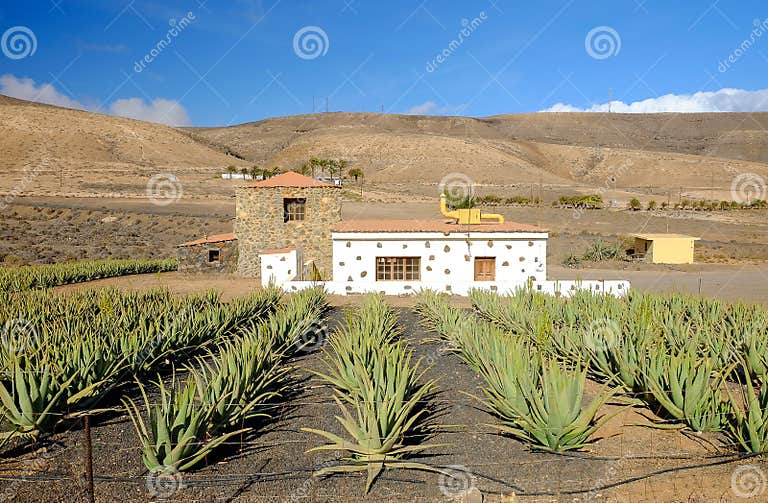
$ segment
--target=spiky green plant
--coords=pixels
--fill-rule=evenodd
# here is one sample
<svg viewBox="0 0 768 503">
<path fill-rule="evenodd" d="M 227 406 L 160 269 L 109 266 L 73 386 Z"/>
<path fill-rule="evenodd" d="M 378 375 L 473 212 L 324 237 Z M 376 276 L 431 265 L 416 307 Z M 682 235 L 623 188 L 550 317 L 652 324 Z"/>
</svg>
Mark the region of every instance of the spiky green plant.
<svg viewBox="0 0 768 503">
<path fill-rule="evenodd" d="M 80 282 L 103 278 L 133 274 L 140 274 L 176 270 L 179 262 L 175 259 L 156 260 L 114 259 L 99 260 L 64 263 L 13 268 L 0 268 L 0 291 L 15 292 L 36 288 L 47 288 L 64 284 Z"/>
<path fill-rule="evenodd" d="M 210 427 L 211 418 L 216 411 L 219 402 L 209 403 L 198 399 L 198 395 L 201 391 L 195 379 L 191 377 L 179 386 L 174 375 L 169 389 L 159 380 L 155 383 L 160 395 L 157 404 L 151 405 L 144 386 L 138 383 L 145 406 L 149 414 L 148 421 L 145 422 L 142 412 L 131 398 L 124 398 L 123 403 L 140 439 L 143 463 L 149 471 L 173 469 L 183 471 L 190 469 L 231 437 L 247 432 L 248 428 L 223 433 L 213 432 Z M 229 396 L 221 395 L 218 401 L 225 401 Z"/>
<path fill-rule="evenodd" d="M 677 354 L 669 354 L 665 347 L 657 347 L 649 350 L 647 364 L 643 370 L 643 385 L 653 398 L 652 403 L 658 404 L 666 415 L 682 422 L 695 431 L 721 431 L 727 422 L 728 405 L 721 394 L 720 389 L 725 380 L 725 375 L 716 373 L 714 360 L 699 358 L 694 351 L 683 351 Z"/>
<path fill-rule="evenodd" d="M 359 308 L 347 310 L 345 314 L 345 323 L 330 337 L 329 344 L 330 349 L 325 348 L 323 361 L 327 370 L 315 373 L 340 390 L 350 393 L 357 391 L 360 384 L 358 373 L 358 364 L 371 373 L 382 348 L 390 344 L 401 332 L 396 314 L 379 295 L 368 295 L 363 300 Z"/>
<path fill-rule="evenodd" d="M 334 399 L 342 414 L 335 417 L 346 432 L 346 437 L 330 432 L 307 428 L 301 430 L 323 437 L 331 443 L 307 451 L 328 450 L 345 451 L 351 454 L 343 460 L 350 463 L 326 468 L 315 472 L 317 476 L 346 472 L 367 472 L 366 494 L 383 469 L 405 468 L 430 471 L 439 471 L 427 465 L 406 460 L 407 455 L 437 446 L 413 443 L 427 434 L 426 419 L 428 415 L 426 401 L 435 388 L 435 380 L 424 380 L 425 369 L 421 369 L 421 360 L 412 363 L 412 351 L 407 349 L 404 342 L 392 342 L 400 331 L 397 325 L 397 317 L 380 296 L 370 295 L 365 298 L 359 310 L 346 313 L 346 325 L 331 336 L 331 349 L 324 359 L 327 371 L 318 375 L 335 389 Z"/>
<path fill-rule="evenodd" d="M 35 441 L 43 433 L 49 433 L 61 418 L 61 412 L 66 409 L 66 399 L 67 387 L 72 379 L 62 382 L 51 367 L 34 368 L 26 357 L 15 357 L 8 377 L 0 380 L 0 413 L 11 429 L 0 434 L 0 445 L 14 436 Z"/>
<path fill-rule="evenodd" d="M 500 430 L 516 438 L 529 442 L 536 448 L 555 451 L 578 450 L 590 444 L 595 433 L 611 416 L 597 417 L 598 409 L 615 394 L 605 388 L 583 409 L 582 401 L 586 379 L 586 370 L 564 368 L 555 361 L 542 363 L 540 373 L 522 372 L 518 369 L 498 368 L 499 379 L 487 381 L 485 404 L 502 419 Z M 507 387 L 498 387 L 501 382 Z"/>
<path fill-rule="evenodd" d="M 743 409 L 729 392 L 729 398 L 730 412 L 728 426 L 726 433 L 741 450 L 751 453 L 764 454 L 768 451 L 768 381 L 762 375 L 753 382 L 751 378 L 746 378 L 742 390 L 742 396 L 744 405 Z"/>
<path fill-rule="evenodd" d="M 233 428 L 248 420 L 258 417 L 269 418 L 266 407 L 287 390 L 286 376 L 292 369 L 281 365 L 280 355 L 274 352 L 270 341 L 267 337 L 251 336 L 224 343 L 220 348 L 218 356 L 209 353 L 207 358 L 198 358 L 198 369 L 190 368 L 190 372 L 196 382 L 201 401 L 212 406 L 213 410 L 209 422 L 211 431 L 221 431 Z"/>
<path fill-rule="evenodd" d="M 372 368 L 367 368 L 359 358 L 354 362 L 351 371 L 357 383 L 353 392 L 349 393 L 345 390 L 337 390 L 334 398 L 342 415 L 335 417 L 347 434 L 346 438 L 334 433 L 310 428 L 302 428 L 303 431 L 318 435 L 328 440 L 329 444 L 313 448 L 306 452 L 325 450 L 345 451 L 351 454 L 345 459 L 350 464 L 328 467 L 315 472 L 315 476 L 358 471 L 367 473 L 366 494 L 382 470 L 404 468 L 437 472 L 438 470 L 425 464 L 403 460 L 407 455 L 438 446 L 427 444 L 408 445 L 404 440 L 417 436 L 428 411 L 421 403 L 435 388 L 435 381 L 431 380 L 418 384 L 423 378 L 425 371 L 420 369 L 420 361 L 411 364 L 412 352 L 404 347 L 402 343 L 396 343 L 379 349 L 374 356 Z"/>
</svg>

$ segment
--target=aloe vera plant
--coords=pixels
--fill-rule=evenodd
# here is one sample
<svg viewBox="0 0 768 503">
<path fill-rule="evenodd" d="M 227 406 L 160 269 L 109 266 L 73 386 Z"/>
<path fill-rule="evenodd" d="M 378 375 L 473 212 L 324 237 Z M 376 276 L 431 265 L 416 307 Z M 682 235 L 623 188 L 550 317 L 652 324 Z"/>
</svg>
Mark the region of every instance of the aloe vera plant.
<svg viewBox="0 0 768 503">
<path fill-rule="evenodd" d="M 248 428 L 222 433 L 211 431 L 210 424 L 211 417 L 215 412 L 217 403 L 207 403 L 197 398 L 201 391 L 195 379 L 190 377 L 178 387 L 174 376 L 170 388 L 166 388 L 161 379 L 157 381 L 156 385 L 160 394 L 159 402 L 153 405 L 148 398 L 144 386 L 139 383 L 139 388 L 146 408 L 149 412 L 148 427 L 139 408 L 131 398 L 122 400 L 140 439 L 143 463 L 149 471 L 173 469 L 183 471 L 190 469 L 230 438 L 236 435 L 247 432 Z M 226 400 L 228 396 L 222 395 L 219 400 Z"/>
<path fill-rule="evenodd" d="M 730 411 L 727 434 L 741 450 L 751 453 L 762 454 L 768 452 L 768 383 L 763 375 L 753 382 L 751 378 L 746 378 L 742 389 L 744 410 L 733 396 L 729 394 Z"/>
<path fill-rule="evenodd" d="M 433 467 L 405 459 L 411 454 L 435 447 L 437 445 L 406 443 L 406 439 L 416 440 L 425 436 L 428 411 L 424 403 L 435 388 L 435 381 L 423 378 L 426 370 L 421 368 L 421 361 L 412 362 L 412 353 L 402 341 L 392 342 L 398 332 L 396 315 L 379 296 L 368 296 L 358 313 L 348 313 L 345 327 L 335 333 L 332 338 L 332 351 L 326 352 L 327 372 L 318 374 L 335 388 L 334 399 L 342 414 L 335 417 L 346 433 L 344 436 L 331 432 L 308 428 L 301 430 L 325 438 L 329 443 L 307 451 L 331 450 L 348 452 L 347 464 L 323 468 L 315 472 L 316 476 L 347 472 L 367 472 L 366 494 L 383 470 L 403 468 L 439 472 Z"/>
<path fill-rule="evenodd" d="M 586 407 L 582 408 L 582 401 L 586 379 L 586 371 L 572 370 L 561 367 L 556 361 L 543 362 L 540 374 L 523 372 L 516 376 L 504 375 L 504 382 L 513 389 L 485 388 L 487 396 L 485 404 L 502 418 L 500 430 L 522 440 L 529 442 L 536 448 L 555 451 L 563 451 L 581 449 L 593 441 L 592 437 L 611 416 L 597 417 L 598 409 L 615 393 L 604 388 Z"/>
<path fill-rule="evenodd" d="M 177 260 L 173 259 L 161 260 L 106 259 L 98 260 L 35 266 L 28 266 L 6 269 L 0 269 L 0 291 L 15 292 L 33 288 L 48 288 L 54 286 L 116 276 L 176 270 L 178 266 Z"/>
<path fill-rule="evenodd" d="M 725 380 L 724 375 L 715 373 L 715 363 L 710 359 L 700 359 L 693 350 L 685 350 L 671 356 L 664 347 L 657 347 L 650 350 L 647 364 L 644 369 L 644 387 L 650 392 L 654 402 L 661 406 L 666 415 L 683 422 L 694 431 L 721 431 L 727 422 L 728 405 L 719 391 Z"/>
<path fill-rule="evenodd" d="M 426 464 L 404 460 L 407 455 L 439 446 L 435 444 L 421 444 L 411 445 L 404 443 L 404 439 L 417 436 L 428 411 L 420 404 L 436 388 L 433 379 L 418 385 L 425 371 L 420 370 L 420 362 L 411 363 L 411 352 L 400 343 L 378 350 L 371 369 L 366 368 L 359 359 L 351 369 L 358 383 L 353 392 L 348 394 L 338 389 L 334 398 L 342 414 L 336 418 L 348 436 L 343 437 L 334 433 L 310 428 L 302 428 L 303 431 L 315 434 L 327 439 L 330 443 L 306 451 L 334 450 L 350 452 L 350 457 L 344 459 L 351 464 L 327 467 L 316 472 L 316 476 L 354 471 L 367 472 L 366 494 L 382 470 L 404 468 L 440 472 Z"/>
<path fill-rule="evenodd" d="M 50 432 L 55 424 L 60 418 L 61 412 L 66 406 L 66 395 L 68 382 L 62 382 L 49 366 L 41 369 L 33 368 L 25 358 L 21 357 L 14 360 L 8 378 L 0 380 L 0 413 L 11 426 L 11 430 L 0 435 L 0 445 L 7 439 L 18 436 L 25 439 L 36 440 L 41 434 Z"/>
<path fill-rule="evenodd" d="M 196 382 L 202 402 L 210 405 L 214 409 L 209 419 L 211 431 L 220 431 L 234 427 L 256 417 L 270 418 L 265 411 L 267 405 L 281 395 L 287 389 L 286 376 L 291 371 L 288 367 L 281 365 L 280 355 L 273 352 L 270 341 L 263 337 L 248 337 L 229 342 L 219 348 L 219 356 L 209 354 L 207 359 L 198 357 L 198 369 L 190 368 L 190 372 Z"/>
</svg>

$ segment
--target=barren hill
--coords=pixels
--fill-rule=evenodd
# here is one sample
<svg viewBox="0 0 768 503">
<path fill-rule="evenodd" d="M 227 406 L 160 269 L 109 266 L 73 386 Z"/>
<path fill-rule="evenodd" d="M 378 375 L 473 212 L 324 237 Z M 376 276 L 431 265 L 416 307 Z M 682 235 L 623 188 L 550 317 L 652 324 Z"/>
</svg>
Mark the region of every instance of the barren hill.
<svg viewBox="0 0 768 503">
<path fill-rule="evenodd" d="M 183 190 L 193 193 L 201 189 L 199 182 L 200 178 L 209 179 L 221 172 L 222 167 L 240 161 L 195 141 L 178 129 L 157 124 L 33 103 L 0 96 L 0 171 L 3 175 L 0 184 L 0 193 L 18 193 L 30 195 L 79 195 L 84 196 L 137 195 L 146 193 L 147 180 L 156 175 L 169 174 L 177 177 L 184 185 Z"/>
<path fill-rule="evenodd" d="M 0 194 L 105 196 L 143 197 L 148 179 L 159 174 L 171 174 L 179 178 L 185 197 L 232 197 L 231 183 L 217 176 L 226 165 L 247 166 L 255 163 L 295 170 L 311 156 L 346 159 L 364 169 L 367 182 L 403 185 L 384 189 L 384 193 L 411 193 L 414 187 L 432 187 L 424 193 L 434 194 L 434 187 L 447 173 L 463 173 L 479 184 L 567 186 L 584 191 L 617 186 L 631 192 L 664 193 L 684 187 L 690 196 L 726 197 L 735 175 L 751 172 L 768 179 L 768 114 L 669 114 L 647 115 L 596 114 L 540 114 L 502 115 L 485 118 L 388 115 L 365 113 L 329 113 L 276 118 L 230 127 L 177 129 L 166 126 L 0 97 L 0 170 L 4 175 L 0 183 Z"/>
<path fill-rule="evenodd" d="M 311 156 L 344 158 L 365 169 L 367 178 L 376 182 L 410 181 L 437 183 L 445 173 L 463 172 L 479 183 L 536 183 L 586 186 L 617 185 L 621 187 L 728 187 L 735 174 L 746 172 L 768 175 L 768 114 L 667 114 L 645 115 L 613 114 L 539 114 L 505 115 L 483 118 L 386 115 L 363 113 L 332 113 L 277 118 L 225 128 L 198 128 L 191 130 L 194 137 L 226 148 L 251 161 L 294 169 Z"/>
</svg>

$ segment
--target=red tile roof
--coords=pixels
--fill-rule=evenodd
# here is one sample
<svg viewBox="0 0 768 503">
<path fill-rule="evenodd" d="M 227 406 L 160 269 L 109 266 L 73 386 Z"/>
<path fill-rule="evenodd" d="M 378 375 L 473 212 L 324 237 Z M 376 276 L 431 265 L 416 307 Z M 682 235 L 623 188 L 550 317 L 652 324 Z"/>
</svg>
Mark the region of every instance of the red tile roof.
<svg viewBox="0 0 768 503">
<path fill-rule="evenodd" d="M 430 232 L 453 233 L 480 232 L 494 233 L 499 232 L 523 232 L 538 233 L 549 232 L 545 229 L 531 225 L 507 221 L 501 224 L 497 223 L 486 223 L 474 225 L 463 225 L 457 224 L 452 221 L 428 220 L 347 220 L 335 224 L 332 228 L 332 232 Z"/>
<path fill-rule="evenodd" d="M 228 233 L 226 234 L 212 235 L 201 238 L 197 240 L 184 243 L 177 245 L 180 247 L 191 246 L 210 243 L 215 243 L 238 240 L 234 233 Z"/>
<path fill-rule="evenodd" d="M 297 250 L 297 248 L 281 248 L 283 249 L 278 249 L 266 250 L 262 251 L 259 253 L 260 255 L 271 254 L 283 254 L 292 252 Z"/>
<path fill-rule="evenodd" d="M 335 185 L 319 181 L 292 171 L 290 171 L 285 173 L 260 181 L 245 185 L 248 187 L 270 188 L 279 187 L 299 187 L 303 188 L 312 187 L 327 187 L 334 188 L 338 187 Z"/>
</svg>

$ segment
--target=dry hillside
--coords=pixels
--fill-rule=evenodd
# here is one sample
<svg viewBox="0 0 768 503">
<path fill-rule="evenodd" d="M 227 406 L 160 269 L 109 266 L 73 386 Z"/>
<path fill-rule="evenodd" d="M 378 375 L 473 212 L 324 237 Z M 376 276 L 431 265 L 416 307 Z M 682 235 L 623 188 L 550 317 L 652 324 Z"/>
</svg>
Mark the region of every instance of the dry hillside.
<svg viewBox="0 0 768 503">
<path fill-rule="evenodd" d="M 183 185 L 183 191 L 191 195 L 208 193 L 206 181 L 221 172 L 221 167 L 240 161 L 195 141 L 186 134 L 174 128 L 156 124 L 32 103 L 0 96 L 0 174 L 0 193 L 21 193 L 27 195 L 60 195 L 105 197 L 122 195 L 133 196 L 145 194 L 148 180 L 153 176 L 166 173 L 176 176 Z"/>
<path fill-rule="evenodd" d="M 683 191 L 687 197 L 728 198 L 732 180 L 738 173 L 755 173 L 768 179 L 768 114 L 670 114 L 648 115 L 597 114 L 547 114 L 503 115 L 485 118 L 408 116 L 361 113 L 331 113 L 275 118 L 231 127 L 178 129 L 149 123 L 60 108 L 0 97 L 0 170 L 4 175 L 0 184 L 0 194 L 136 197 L 145 195 L 147 182 L 153 175 L 168 173 L 178 177 L 185 197 L 230 198 L 233 184 L 217 177 L 226 165 L 263 165 L 295 170 L 311 156 L 346 159 L 364 169 L 370 193 L 435 195 L 435 186 L 447 173 L 462 172 L 478 184 L 527 186 L 541 184 L 556 192 L 622 188 L 628 193 L 669 195 Z"/>
<path fill-rule="evenodd" d="M 627 188 L 656 187 L 660 193 L 671 187 L 728 188 L 735 174 L 746 172 L 768 176 L 768 114 L 671 114 L 649 115 L 599 114 L 536 114 L 497 116 L 486 118 L 406 116 L 360 113 L 331 113 L 277 118 L 225 128 L 199 128 L 191 130 L 194 137 L 224 147 L 251 161 L 295 169 L 310 156 L 346 158 L 364 169 L 369 180 L 382 183 L 401 180 L 437 183 L 445 173 L 463 172 L 477 182 L 489 184 L 538 183 L 589 187 L 614 185 Z"/>
</svg>

